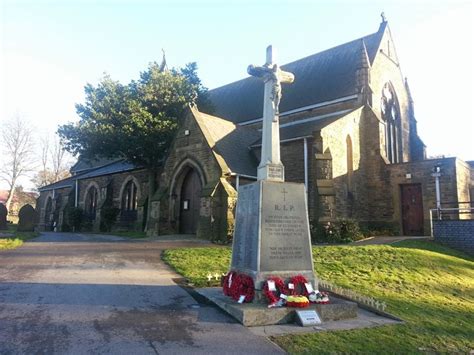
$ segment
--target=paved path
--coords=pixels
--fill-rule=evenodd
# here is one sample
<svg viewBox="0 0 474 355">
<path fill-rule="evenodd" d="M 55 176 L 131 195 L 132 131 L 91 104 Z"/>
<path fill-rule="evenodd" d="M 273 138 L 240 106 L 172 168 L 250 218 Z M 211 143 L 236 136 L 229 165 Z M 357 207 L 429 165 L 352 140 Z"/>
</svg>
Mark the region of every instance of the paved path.
<svg viewBox="0 0 474 355">
<path fill-rule="evenodd" d="M 214 307 L 197 304 L 193 298 L 172 280 L 178 276 L 159 259 L 163 249 L 184 246 L 203 246 L 202 241 L 133 241 L 111 236 L 52 233 L 45 233 L 40 237 L 15 250 L 0 252 L 0 354 L 77 354 L 82 353 L 119 354 L 270 354 L 281 354 L 282 350 L 265 338 L 254 334 Z"/>
</svg>

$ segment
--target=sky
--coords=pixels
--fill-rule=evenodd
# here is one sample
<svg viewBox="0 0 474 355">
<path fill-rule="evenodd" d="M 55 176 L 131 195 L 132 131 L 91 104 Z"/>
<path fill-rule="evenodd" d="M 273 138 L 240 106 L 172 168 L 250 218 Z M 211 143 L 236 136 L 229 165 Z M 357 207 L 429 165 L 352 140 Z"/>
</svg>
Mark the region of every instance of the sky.
<svg viewBox="0 0 474 355">
<path fill-rule="evenodd" d="M 277 50 L 279 63 L 284 64 L 377 31 L 381 20 L 380 13 L 385 12 L 393 37 L 402 72 L 408 79 L 414 100 L 419 133 L 427 146 L 429 155 L 457 156 L 465 160 L 474 160 L 474 112 L 473 4 L 471 0 L 353 1 L 209 1 L 55 0 L 18 1 L 0 0 L 0 125 L 17 113 L 32 122 L 38 135 L 56 132 L 58 125 L 77 120 L 75 104 L 84 101 L 83 87 L 87 83 L 96 84 L 106 72 L 114 79 L 126 83 L 137 78 L 150 62 L 161 60 L 164 48 L 169 67 L 179 67 L 189 62 L 197 62 L 201 79 L 207 88 L 214 88 L 247 76 L 246 69 L 249 64 L 264 63 L 266 45 L 272 44 Z"/>
</svg>

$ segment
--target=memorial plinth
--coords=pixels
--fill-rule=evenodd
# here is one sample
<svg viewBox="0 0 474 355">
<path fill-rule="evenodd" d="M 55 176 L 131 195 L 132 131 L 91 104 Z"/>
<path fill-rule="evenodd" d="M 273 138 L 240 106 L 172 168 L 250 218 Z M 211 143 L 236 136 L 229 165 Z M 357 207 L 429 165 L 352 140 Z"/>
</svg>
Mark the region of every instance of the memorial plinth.
<svg viewBox="0 0 474 355">
<path fill-rule="evenodd" d="M 284 279 L 297 275 L 302 275 L 315 286 L 315 281 L 306 197 L 305 188 L 303 184 L 262 180 L 251 184 L 240 186 L 238 193 L 238 197 L 232 255 L 231 270 L 245 273 L 254 279 L 256 289 L 261 290 L 264 281 L 270 276 L 278 276 Z"/>
</svg>

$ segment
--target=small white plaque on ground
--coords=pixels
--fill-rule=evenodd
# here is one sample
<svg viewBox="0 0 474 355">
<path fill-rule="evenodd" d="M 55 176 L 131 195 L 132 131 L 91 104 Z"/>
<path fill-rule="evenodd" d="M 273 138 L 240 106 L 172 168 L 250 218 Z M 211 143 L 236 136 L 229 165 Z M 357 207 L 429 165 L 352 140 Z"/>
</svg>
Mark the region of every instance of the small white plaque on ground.
<svg viewBox="0 0 474 355">
<path fill-rule="evenodd" d="M 318 314 L 315 310 L 297 310 L 296 312 L 297 316 L 297 320 L 300 325 L 304 327 L 307 326 L 311 326 L 321 324 L 321 320 Z"/>
</svg>

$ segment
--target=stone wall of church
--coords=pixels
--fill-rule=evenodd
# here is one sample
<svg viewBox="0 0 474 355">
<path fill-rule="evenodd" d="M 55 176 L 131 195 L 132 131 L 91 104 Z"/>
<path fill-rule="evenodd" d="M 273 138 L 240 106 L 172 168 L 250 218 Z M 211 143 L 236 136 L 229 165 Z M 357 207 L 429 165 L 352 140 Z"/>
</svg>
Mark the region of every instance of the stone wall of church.
<svg viewBox="0 0 474 355">
<path fill-rule="evenodd" d="M 390 184 L 387 193 L 387 199 L 393 200 L 393 211 L 392 220 L 394 224 L 398 224 L 400 232 L 403 232 L 401 223 L 402 217 L 401 194 L 401 185 L 408 184 L 420 184 L 422 189 L 424 224 L 424 234 L 429 235 L 431 231 L 430 222 L 430 209 L 436 209 L 436 191 L 435 178 L 431 176 L 435 166 L 439 166 L 441 170 L 440 185 L 441 207 L 450 207 L 454 204 L 457 204 L 458 198 L 457 158 L 447 158 L 445 159 L 436 159 L 399 164 L 392 164 L 387 166 L 387 169 L 390 173 Z"/>
<path fill-rule="evenodd" d="M 37 216 L 37 225 L 36 229 L 39 231 L 53 231 L 55 226 L 57 231 L 61 231 L 63 222 L 65 217 L 65 209 L 71 197 L 71 192 L 74 190 L 70 187 L 63 188 L 57 189 L 54 192 L 51 190 L 41 192 L 37 200 L 36 206 Z M 48 199 L 51 199 L 51 208 L 48 214 L 47 207 Z"/>
<path fill-rule="evenodd" d="M 327 126 L 321 130 L 321 134 L 323 145 L 323 152 L 327 154 L 330 152 L 332 159 L 332 182 L 335 194 L 332 215 L 341 218 L 353 218 L 362 219 L 366 214 L 364 201 L 366 196 L 365 187 L 365 183 L 361 169 L 360 163 L 361 159 L 361 151 L 360 128 L 362 109 L 359 109 Z M 318 181 L 322 179 L 318 175 Z"/>
<path fill-rule="evenodd" d="M 471 171 L 469 165 L 465 162 L 459 159 L 456 159 L 456 170 L 457 190 L 458 188 L 457 194 L 458 208 L 470 209 L 471 193 L 471 187 L 472 189 L 471 180 Z M 470 210 L 464 210 L 459 216 L 460 219 L 471 219 L 474 214 L 466 213 Z"/>
<path fill-rule="evenodd" d="M 129 230 L 142 231 L 144 223 L 144 213 L 146 209 L 145 202 L 148 193 L 148 172 L 145 170 L 136 170 L 127 172 L 101 176 L 85 179 L 80 179 L 78 182 L 79 191 L 78 196 L 78 207 L 85 211 L 85 206 L 86 194 L 92 186 L 98 189 L 98 206 L 95 218 L 91 223 L 89 228 L 86 224 L 85 228 L 97 232 L 101 230 L 101 210 L 104 208 L 116 208 L 121 209 L 122 192 L 127 182 L 133 180 L 137 186 L 137 198 L 138 202 L 137 217 L 135 221 L 128 220 L 122 218 L 121 214 L 118 215 L 116 222 L 113 226 L 113 230 Z"/>
</svg>

